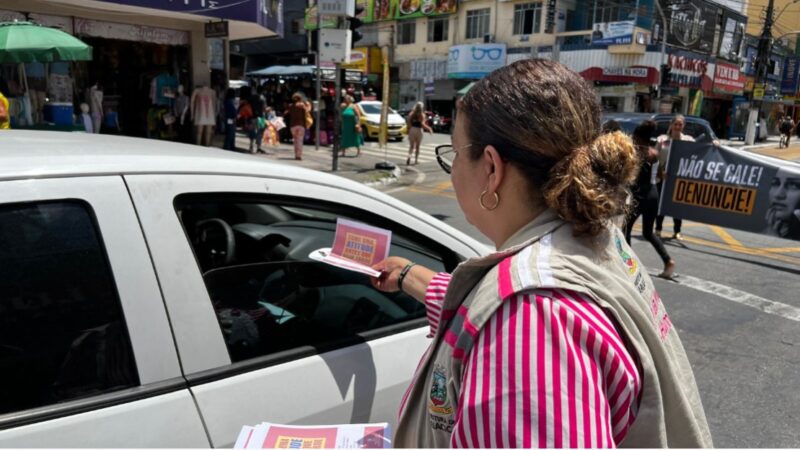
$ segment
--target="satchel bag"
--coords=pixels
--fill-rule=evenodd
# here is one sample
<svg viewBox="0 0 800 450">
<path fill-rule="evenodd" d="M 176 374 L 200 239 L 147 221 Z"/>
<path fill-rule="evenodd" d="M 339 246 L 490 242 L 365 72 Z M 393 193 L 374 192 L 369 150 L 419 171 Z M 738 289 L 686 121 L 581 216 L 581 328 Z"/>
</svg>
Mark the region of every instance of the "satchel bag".
<svg viewBox="0 0 800 450">
<path fill-rule="evenodd" d="M 313 118 L 310 112 L 311 111 L 306 111 L 305 114 L 305 128 L 309 130 L 312 126 L 314 122 Z"/>
</svg>

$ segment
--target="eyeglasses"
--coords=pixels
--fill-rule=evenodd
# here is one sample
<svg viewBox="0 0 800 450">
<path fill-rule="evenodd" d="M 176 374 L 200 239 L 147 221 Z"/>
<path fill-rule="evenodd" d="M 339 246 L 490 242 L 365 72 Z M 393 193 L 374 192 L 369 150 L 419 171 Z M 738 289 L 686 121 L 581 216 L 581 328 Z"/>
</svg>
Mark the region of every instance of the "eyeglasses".
<svg viewBox="0 0 800 450">
<path fill-rule="evenodd" d="M 488 56 L 490 60 L 498 60 L 502 55 L 502 49 L 498 48 L 491 48 L 487 49 L 478 47 L 471 47 L 472 54 L 473 60 L 481 60 L 485 57 Z"/>
<path fill-rule="evenodd" d="M 461 147 L 457 150 L 452 144 L 443 144 L 445 145 L 440 145 L 435 148 L 435 152 L 437 161 L 443 170 L 444 171 L 449 174 L 452 172 L 452 168 L 453 162 L 457 154 L 458 150 L 466 148 L 473 144 L 468 144 Z"/>
</svg>

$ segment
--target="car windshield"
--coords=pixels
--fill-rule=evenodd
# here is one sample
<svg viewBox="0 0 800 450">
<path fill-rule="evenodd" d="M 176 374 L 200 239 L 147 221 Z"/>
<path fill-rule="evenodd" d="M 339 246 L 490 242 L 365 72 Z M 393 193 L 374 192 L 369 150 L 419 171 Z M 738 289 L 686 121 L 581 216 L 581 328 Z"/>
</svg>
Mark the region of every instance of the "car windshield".
<svg viewBox="0 0 800 450">
<path fill-rule="evenodd" d="M 362 104 L 360 105 L 365 114 L 380 114 L 381 112 L 381 105 L 379 104 Z"/>
</svg>

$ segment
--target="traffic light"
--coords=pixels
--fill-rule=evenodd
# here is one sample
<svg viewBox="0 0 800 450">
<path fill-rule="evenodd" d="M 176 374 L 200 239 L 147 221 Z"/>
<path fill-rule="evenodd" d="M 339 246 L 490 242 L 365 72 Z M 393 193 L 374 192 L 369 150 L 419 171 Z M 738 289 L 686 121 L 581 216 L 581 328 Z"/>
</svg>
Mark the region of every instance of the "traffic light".
<svg viewBox="0 0 800 450">
<path fill-rule="evenodd" d="M 668 64 L 662 64 L 660 67 L 660 85 L 663 86 L 667 86 L 670 84 L 671 68 Z"/>
<path fill-rule="evenodd" d="M 349 29 L 352 33 L 351 43 L 352 43 L 351 47 L 354 47 L 356 42 L 363 38 L 363 34 L 358 30 L 364 23 L 358 16 L 364 12 L 365 8 L 363 5 L 356 4 L 354 14 L 352 17 L 348 17 Z"/>
</svg>

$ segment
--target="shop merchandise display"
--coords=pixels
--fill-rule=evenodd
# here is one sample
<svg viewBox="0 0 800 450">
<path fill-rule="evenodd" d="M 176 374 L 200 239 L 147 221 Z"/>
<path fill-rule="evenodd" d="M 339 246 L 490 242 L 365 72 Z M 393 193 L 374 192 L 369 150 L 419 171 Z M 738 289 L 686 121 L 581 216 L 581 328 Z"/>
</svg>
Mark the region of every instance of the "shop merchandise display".
<svg viewBox="0 0 800 450">
<path fill-rule="evenodd" d="M 196 128 L 195 143 L 201 145 L 210 146 L 214 127 L 216 123 L 216 105 L 217 99 L 216 92 L 208 86 L 196 87 L 192 94 L 190 103 L 191 113 L 193 123 Z"/>
</svg>

